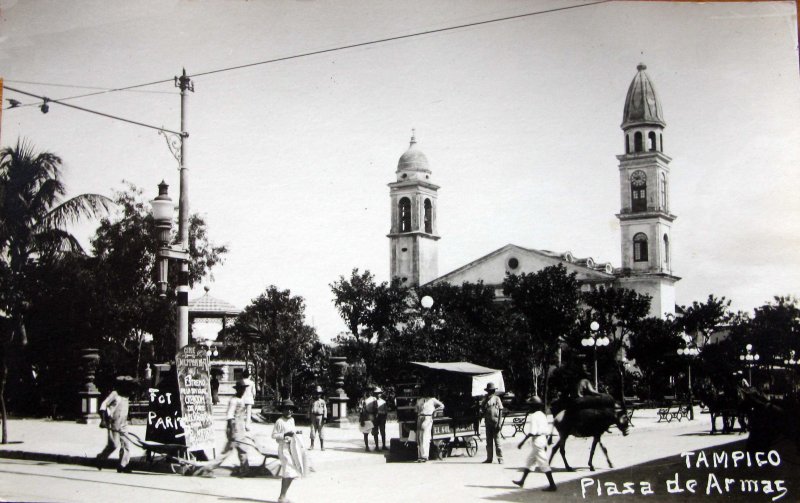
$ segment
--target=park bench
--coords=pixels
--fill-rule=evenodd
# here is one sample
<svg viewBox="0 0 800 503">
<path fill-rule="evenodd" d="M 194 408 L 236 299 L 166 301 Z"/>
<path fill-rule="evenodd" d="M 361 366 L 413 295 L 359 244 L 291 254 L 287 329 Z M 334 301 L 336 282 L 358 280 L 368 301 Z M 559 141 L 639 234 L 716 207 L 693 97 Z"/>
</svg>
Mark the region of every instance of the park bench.
<svg viewBox="0 0 800 503">
<path fill-rule="evenodd" d="M 513 426 L 514 430 L 511 435 L 512 439 L 517 433 L 525 434 L 524 429 L 528 416 L 528 412 L 522 411 L 510 411 L 504 413 L 502 419 L 500 426 L 500 433 L 502 438 L 507 438 L 502 432 L 504 426 L 509 425 Z"/>
<path fill-rule="evenodd" d="M 675 410 L 670 412 L 668 421 L 669 423 L 672 419 L 676 419 L 680 422 L 684 418 L 688 419 L 690 411 L 689 410 L 689 406 L 680 406 Z"/>
<path fill-rule="evenodd" d="M 657 422 L 665 421 L 670 423 L 671 419 L 671 414 L 673 413 L 674 409 L 672 405 L 668 405 L 670 406 L 659 408 L 657 414 L 659 418 Z"/>
</svg>

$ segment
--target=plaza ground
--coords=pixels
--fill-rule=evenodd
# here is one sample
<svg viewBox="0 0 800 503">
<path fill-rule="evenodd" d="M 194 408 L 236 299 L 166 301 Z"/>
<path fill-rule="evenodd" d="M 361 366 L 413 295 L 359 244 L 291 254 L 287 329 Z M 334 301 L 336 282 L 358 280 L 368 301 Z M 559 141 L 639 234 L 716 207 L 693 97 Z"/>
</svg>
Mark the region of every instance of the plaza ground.
<svg viewBox="0 0 800 503">
<path fill-rule="evenodd" d="M 709 435 L 709 415 L 698 414 L 694 421 L 658 423 L 655 409 L 636 410 L 630 435 L 625 437 L 615 427 L 602 438 L 616 469 L 611 471 L 600 449 L 595 454 L 595 473 L 588 470 L 590 439 L 569 438 L 566 456 L 576 472 L 565 472 L 559 455 L 553 461 L 554 476 L 560 492 L 551 495 L 540 491 L 546 484 L 545 476 L 531 473 L 522 491 L 510 482 L 519 476 L 529 448 L 517 449 L 520 434 L 503 440 L 505 464 L 481 464 L 485 457 L 485 442 L 480 442 L 477 456 L 469 457 L 457 450 L 449 459 L 424 463 L 388 463 L 383 451 L 364 452 L 362 435 L 355 427 L 327 429 L 326 451 L 310 451 L 315 472 L 292 484 L 288 497 L 295 502 L 357 502 L 377 499 L 382 503 L 430 501 L 444 502 L 499 501 L 606 501 L 612 499 L 627 499 L 624 495 L 608 497 L 606 482 L 617 482 L 622 492 L 624 482 L 651 480 L 656 493 L 648 497 L 649 501 L 684 501 L 691 493 L 667 494 L 664 480 L 683 469 L 680 476 L 707 475 L 694 468 L 687 471 L 679 454 L 686 451 L 709 451 L 717 445 L 736 450 L 746 435 Z M 229 476 L 237 458 L 233 453 L 214 478 L 189 477 L 136 470 L 133 474 L 119 474 L 114 469 L 98 471 L 90 461 L 105 445 L 105 432 L 96 425 L 83 425 L 70 422 L 27 419 L 9 421 L 9 436 L 12 442 L 0 448 L 0 500 L 85 502 L 96 501 L 239 501 L 272 502 L 277 500 L 281 480 L 263 475 L 245 478 Z M 797 475 L 797 460 L 784 457 L 779 472 L 766 467 L 754 475 L 764 480 Z M 254 424 L 252 434 L 258 444 L 274 448 L 270 424 Z M 702 495 L 706 501 L 729 501 L 738 494 L 718 494 L 713 491 Z M 796 481 L 791 479 L 784 501 L 798 501 Z M 771 501 L 775 494 L 743 494 L 746 501 Z M 582 492 L 582 479 L 591 478 L 604 488 L 603 494 L 597 495 L 595 484 Z M 224 438 L 224 422 L 215 425 L 220 448 Z M 253 451 L 250 458 L 251 465 L 259 465 L 263 458 Z M 397 435 L 396 423 L 386 426 L 390 437 Z M 134 432 L 144 437 L 144 426 L 132 426 Z M 142 450 L 134 449 L 133 456 L 143 456 Z M 706 490 L 706 478 L 700 485 Z"/>
</svg>

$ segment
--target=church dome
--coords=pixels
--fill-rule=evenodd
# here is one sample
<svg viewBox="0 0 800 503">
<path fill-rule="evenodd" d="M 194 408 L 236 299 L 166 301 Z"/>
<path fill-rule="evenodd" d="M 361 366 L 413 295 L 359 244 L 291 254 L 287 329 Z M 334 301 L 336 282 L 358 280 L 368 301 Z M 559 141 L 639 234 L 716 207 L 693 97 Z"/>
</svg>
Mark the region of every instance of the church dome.
<svg viewBox="0 0 800 503">
<path fill-rule="evenodd" d="M 398 162 L 397 171 L 423 171 L 430 172 L 428 160 L 424 153 L 417 148 L 416 143 L 415 134 L 412 132 L 409 148 L 407 150 L 400 158 Z"/>
<path fill-rule="evenodd" d="M 640 125 L 657 125 L 663 127 L 666 125 L 664 121 L 660 103 L 657 97 L 655 89 L 649 77 L 645 71 L 647 67 L 641 62 L 637 67 L 638 72 L 631 83 L 627 95 L 625 103 L 623 116 L 622 129 L 627 129 L 628 127 Z"/>
</svg>

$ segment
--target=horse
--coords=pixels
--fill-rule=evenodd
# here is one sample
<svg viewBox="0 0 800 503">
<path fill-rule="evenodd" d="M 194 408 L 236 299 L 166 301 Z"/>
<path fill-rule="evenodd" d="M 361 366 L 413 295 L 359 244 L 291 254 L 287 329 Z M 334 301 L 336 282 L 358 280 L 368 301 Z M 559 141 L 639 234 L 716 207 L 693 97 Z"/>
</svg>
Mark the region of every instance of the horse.
<svg viewBox="0 0 800 503">
<path fill-rule="evenodd" d="M 711 422 L 711 429 L 710 434 L 717 434 L 716 422 L 717 418 L 721 418 L 722 422 L 722 429 L 721 433 L 728 434 L 734 432 L 734 424 L 738 420 L 740 427 L 740 432 L 747 431 L 747 415 L 742 406 L 742 400 L 738 393 L 731 391 L 718 391 L 713 385 L 703 387 L 699 390 L 698 395 L 702 401 L 708 408 Z"/>
<path fill-rule="evenodd" d="M 606 448 L 599 439 L 612 426 L 617 426 L 626 437 L 629 432 L 629 423 L 627 415 L 624 410 L 608 407 L 597 408 L 593 407 L 581 408 L 570 407 L 564 410 L 563 415 L 559 414 L 554 418 L 553 426 L 558 431 L 559 439 L 553 448 L 549 461 L 551 463 L 557 451 L 560 451 L 565 467 L 569 471 L 575 470 L 569 465 L 565 456 L 565 442 L 570 435 L 585 438 L 592 437 L 593 441 L 590 452 L 589 463 L 590 470 L 594 472 L 593 458 L 597 444 L 599 444 L 605 456 L 610 468 L 614 468 Z M 552 433 L 549 438 L 549 443 L 552 438 Z"/>
</svg>

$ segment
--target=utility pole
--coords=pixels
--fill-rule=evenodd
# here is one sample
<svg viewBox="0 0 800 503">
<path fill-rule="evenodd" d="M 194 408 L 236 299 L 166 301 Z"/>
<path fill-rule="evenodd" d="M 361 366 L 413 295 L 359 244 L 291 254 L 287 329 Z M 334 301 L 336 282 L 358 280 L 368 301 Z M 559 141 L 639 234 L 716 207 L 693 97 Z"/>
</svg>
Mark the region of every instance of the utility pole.
<svg viewBox="0 0 800 503">
<path fill-rule="evenodd" d="M 194 92 L 193 83 L 186 73 L 184 68 L 181 77 L 175 77 L 175 86 L 180 88 L 181 103 L 180 152 L 179 160 L 180 174 L 179 199 L 179 245 L 187 254 L 186 258 L 180 261 L 181 265 L 178 286 L 178 327 L 176 337 L 176 353 L 184 346 L 189 343 L 189 312 L 188 308 L 189 280 L 189 213 L 188 190 L 187 147 L 189 134 L 187 130 L 187 115 L 188 91 Z"/>
</svg>

